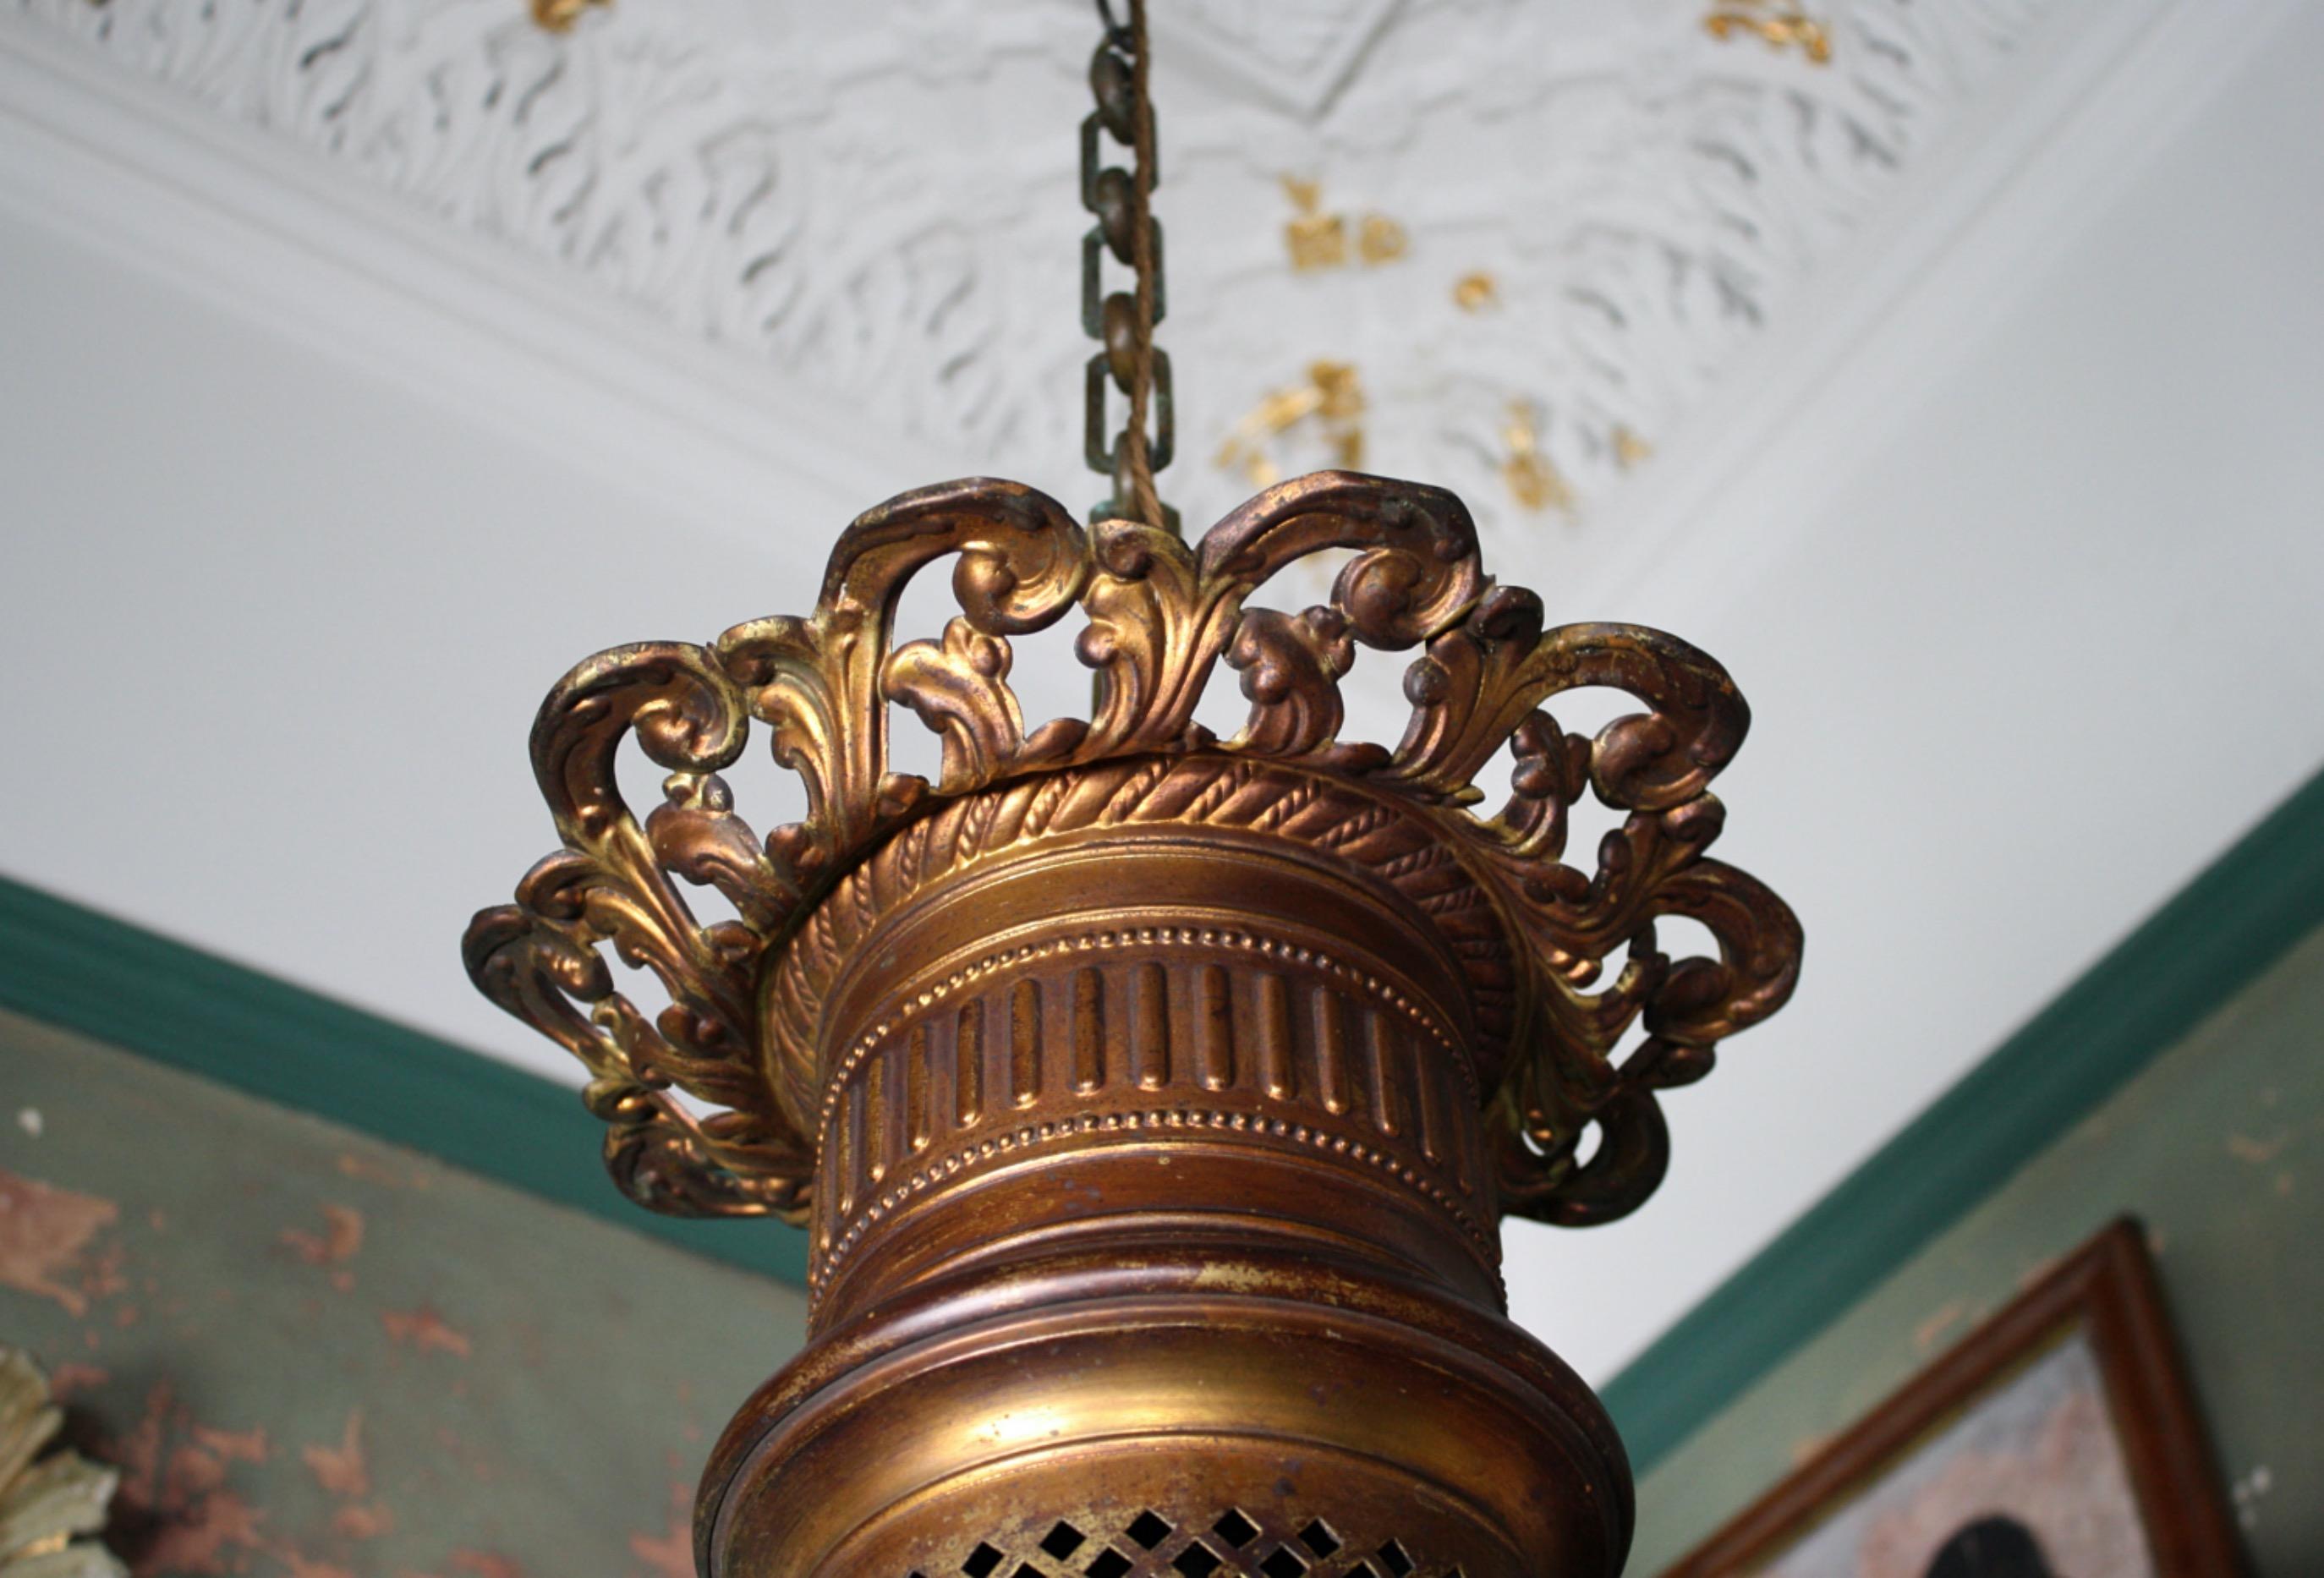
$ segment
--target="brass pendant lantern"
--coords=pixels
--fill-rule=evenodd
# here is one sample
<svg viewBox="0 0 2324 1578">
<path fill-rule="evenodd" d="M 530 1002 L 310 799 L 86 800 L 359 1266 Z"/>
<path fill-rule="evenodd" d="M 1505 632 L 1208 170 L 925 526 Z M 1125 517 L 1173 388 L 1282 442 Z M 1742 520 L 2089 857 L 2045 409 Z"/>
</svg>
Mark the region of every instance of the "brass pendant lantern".
<svg viewBox="0 0 2324 1578">
<path fill-rule="evenodd" d="M 812 614 L 745 622 L 707 645 L 644 642 L 587 659 L 543 703 L 530 752 L 563 844 L 468 928 L 464 954 L 478 987 L 583 1060 L 613 1178 L 641 1205 L 686 1215 L 779 1216 L 810 1232 L 810 1343 L 742 1407 L 712 1457 L 696 1506 L 696 1561 L 706 1578 L 1599 1578 L 1619 1572 L 1631 1533 L 1630 1473 L 1596 1398 L 1552 1352 L 1504 1317 L 1498 1223 L 1508 1212 L 1574 1226 L 1618 1218 L 1655 1189 L 1668 1155 L 1658 1092 L 1702 1076 L 1718 1041 L 1780 1008 L 1795 982 L 1802 937 L 1780 899 L 1707 853 L 1725 814 L 1707 789 L 1743 741 L 1748 710 L 1720 667 L 1677 639 L 1634 625 L 1545 625 L 1539 598 L 1485 575 L 1469 512 L 1443 490 L 1348 473 L 1311 475 L 1261 493 L 1188 547 L 1152 490 L 1168 429 L 1167 363 L 1150 339 L 1162 307 L 1141 15 L 1100 48 L 1084 141 L 1092 399 L 1092 461 L 1116 475 L 1115 497 L 1086 528 L 1030 488 L 977 479 L 912 492 L 867 512 L 842 535 Z M 1010 685 L 1010 638 L 1073 617 L 1098 686 L 1091 716 L 1026 727 Z M 1342 742 L 1340 683 L 1359 647 L 1406 652 L 1411 722 L 1394 747 Z M 759 837 L 721 780 L 757 721 L 809 793 L 807 818 Z M 936 640 L 891 641 L 905 583 L 945 557 L 959 612 Z M 1345 550 L 1329 602 L 1295 615 L 1248 604 L 1257 588 L 1303 558 Z M 1642 706 L 1590 738 L 1563 732 L 1544 704 L 1583 687 L 1624 690 Z M 664 802 L 639 823 L 615 787 L 614 753 L 631 735 L 668 773 Z M 1563 863 L 1567 810 L 1585 792 L 1628 815 L 1587 869 Z M 936 782 L 890 769 L 891 702 L 943 736 Z M 1222 741 L 1192 715 L 1218 662 L 1240 672 L 1249 722 Z M 602 944 L 659 977 L 672 1004 L 650 1020 L 615 990 Z M 1666 958 L 1654 928 L 1667 915 L 1699 920 L 1719 939 L 1717 958 Z M 1508 804 L 1480 817 L 1473 779 L 1508 743 L 1517 763 Z M 1137 270 L 1137 289 L 1098 300 L 1102 249 Z M 1107 382 L 1131 397 L 1123 435 L 1100 445 Z M 736 918 L 699 922 L 680 884 L 715 889 Z M 1138 150 L 1136 173 L 1096 169 L 1100 132 Z"/>
</svg>

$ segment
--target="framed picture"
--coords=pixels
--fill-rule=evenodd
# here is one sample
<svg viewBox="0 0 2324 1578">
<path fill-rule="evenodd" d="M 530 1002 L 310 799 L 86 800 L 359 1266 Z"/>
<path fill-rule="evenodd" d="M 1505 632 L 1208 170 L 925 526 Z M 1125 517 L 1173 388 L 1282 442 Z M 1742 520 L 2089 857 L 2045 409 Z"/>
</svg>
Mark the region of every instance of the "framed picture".
<svg viewBox="0 0 2324 1578">
<path fill-rule="evenodd" d="M 1665 1578 L 2209 1578 L 2238 1573 L 2240 1560 L 2140 1226 L 2125 1219 L 2071 1257 L 1676 1565 Z"/>
</svg>

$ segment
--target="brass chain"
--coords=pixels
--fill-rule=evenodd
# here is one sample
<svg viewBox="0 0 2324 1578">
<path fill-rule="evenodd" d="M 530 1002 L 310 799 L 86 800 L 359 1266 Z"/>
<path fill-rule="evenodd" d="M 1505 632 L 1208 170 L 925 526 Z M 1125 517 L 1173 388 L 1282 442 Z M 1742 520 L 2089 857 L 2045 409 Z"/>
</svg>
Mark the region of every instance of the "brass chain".
<svg viewBox="0 0 2324 1578">
<path fill-rule="evenodd" d="M 1129 517 L 1182 536 L 1176 512 L 1160 502 L 1153 475 L 1169 465 L 1175 447 L 1174 404 L 1169 355 L 1153 345 L 1153 330 L 1167 314 L 1161 227 L 1151 215 L 1151 192 L 1157 180 L 1154 115 L 1148 93 L 1149 59 L 1145 0 L 1129 0 L 1129 24 L 1116 23 L 1109 0 L 1096 0 L 1104 34 L 1092 61 L 1089 78 L 1097 106 L 1081 124 L 1080 175 L 1083 203 L 1098 221 L 1084 235 L 1082 251 L 1082 315 L 1084 332 L 1103 346 L 1086 363 L 1084 454 L 1090 468 L 1112 479 L 1112 494 L 1092 511 L 1092 519 Z M 1102 250 L 1133 272 L 1133 289 L 1101 295 Z M 1101 165 L 1100 130 L 1133 153 L 1133 169 Z M 1107 383 L 1129 398 L 1128 419 L 1108 441 Z"/>
</svg>

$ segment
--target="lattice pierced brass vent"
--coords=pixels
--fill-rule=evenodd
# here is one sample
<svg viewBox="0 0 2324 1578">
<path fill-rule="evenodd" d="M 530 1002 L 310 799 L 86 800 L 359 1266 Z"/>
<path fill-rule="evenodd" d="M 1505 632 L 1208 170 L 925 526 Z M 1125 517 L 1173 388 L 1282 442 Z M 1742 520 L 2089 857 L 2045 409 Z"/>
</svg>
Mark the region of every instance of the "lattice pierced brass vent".
<svg viewBox="0 0 2324 1578">
<path fill-rule="evenodd" d="M 1116 1530 L 1096 1533 L 1061 1518 L 1038 1540 L 1037 1549 L 1023 1555 L 989 1540 L 980 1542 L 960 1562 L 912 1571 L 907 1578 L 1466 1578 L 1459 1564 L 1423 1573 L 1418 1562 L 1396 1536 L 1372 1542 L 1348 1538 L 1321 1518 L 1309 1518 L 1292 1528 L 1269 1527 L 1275 1521 L 1231 1507 L 1204 1528 L 1174 1522 L 1151 1509 L 1142 1509 Z"/>
</svg>

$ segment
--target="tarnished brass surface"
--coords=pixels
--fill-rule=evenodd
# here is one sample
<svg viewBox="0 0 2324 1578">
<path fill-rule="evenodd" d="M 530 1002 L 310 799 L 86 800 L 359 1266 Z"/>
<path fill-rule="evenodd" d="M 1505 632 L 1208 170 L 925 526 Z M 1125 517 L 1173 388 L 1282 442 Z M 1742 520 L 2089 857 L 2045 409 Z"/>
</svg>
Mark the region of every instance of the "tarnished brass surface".
<svg viewBox="0 0 2324 1578">
<path fill-rule="evenodd" d="M 1096 107 L 1082 122 L 1079 138 L 1079 181 L 1082 202 L 1095 220 L 1082 240 L 1081 313 L 1084 334 L 1102 344 L 1084 366 L 1084 460 L 1091 469 L 1112 478 L 1112 493 L 1091 512 L 1093 521 L 1122 515 L 1180 536 L 1177 512 L 1161 502 L 1154 474 L 1169 466 L 1175 448 L 1175 396 L 1169 355 L 1154 345 L 1154 331 L 1167 313 L 1162 232 L 1151 211 L 1151 193 L 1158 180 L 1156 118 L 1148 87 L 1151 60 L 1145 0 L 1130 0 L 1128 23 L 1116 23 L 1107 0 L 1099 1 L 1103 34 L 1088 72 Z M 1103 254 L 1131 269 L 1133 288 L 1101 295 Z M 1108 383 L 1130 399 L 1123 424 L 1108 438 Z M 1102 165 L 1102 144 L 1109 139 L 1131 152 L 1130 168 Z"/>
<path fill-rule="evenodd" d="M 909 494 L 859 519 L 836 549 L 815 613 L 738 625 L 708 648 L 655 642 L 590 659 L 543 705 L 532 754 L 565 844 L 470 927 L 466 955 L 479 987 L 586 1061 L 613 1176 L 643 1204 L 687 1213 L 785 1215 L 810 1231 L 813 1341 L 736 1418 L 706 1473 L 696 1518 L 699 1562 L 715 1578 L 1264 1574 L 1264 1578 L 1613 1573 L 1629 1538 L 1628 1471 L 1596 1399 L 1545 1349 L 1502 1318 L 1497 1223 L 1508 1210 L 1577 1225 L 1622 1215 L 1659 1182 L 1668 1149 L 1656 1093 L 1707 1073 L 1716 1041 L 1779 1008 L 1794 984 L 1801 937 L 1780 900 L 1706 853 L 1724 814 L 1706 788 L 1741 743 L 1748 713 L 1722 669 L 1678 640 L 1630 625 L 1544 626 L 1538 599 L 1484 576 L 1466 510 L 1437 489 L 1328 472 L 1268 489 L 1194 546 L 1122 519 L 1082 530 L 1051 500 L 1013 484 L 975 480 Z M 1096 715 L 1026 728 L 1008 683 L 1009 640 L 1080 609 Z M 1420 651 L 1405 673 L 1413 719 L 1396 748 L 1341 742 L 1339 683 L 1359 647 Z M 809 818 L 759 839 L 719 779 L 756 719 L 810 789 Z M 895 645 L 890 625 L 906 579 L 947 554 L 961 613 L 936 638 Z M 1350 551 L 1327 603 L 1294 615 L 1247 602 L 1280 569 L 1327 549 Z M 1589 738 L 1563 732 L 1542 705 L 1589 686 L 1625 690 L 1644 706 Z M 890 767 L 889 704 L 908 706 L 945 741 L 935 784 Z M 1563 863 L 1567 808 L 1586 790 L 1628 815 L 1587 871 Z M 672 776 L 641 826 L 614 787 L 613 752 L 630 734 Z M 1218 662 L 1240 671 L 1250 720 L 1224 741 L 1192 720 Z M 613 990 L 600 943 L 656 974 L 673 1003 L 650 1019 Z M 1707 926 L 1719 956 L 1671 961 L 1655 945 L 1661 916 Z M 1480 817 L 1475 778 L 1507 743 L 1516 763 L 1506 804 Z M 697 922 L 678 881 L 715 887 L 736 918 Z"/>
</svg>

